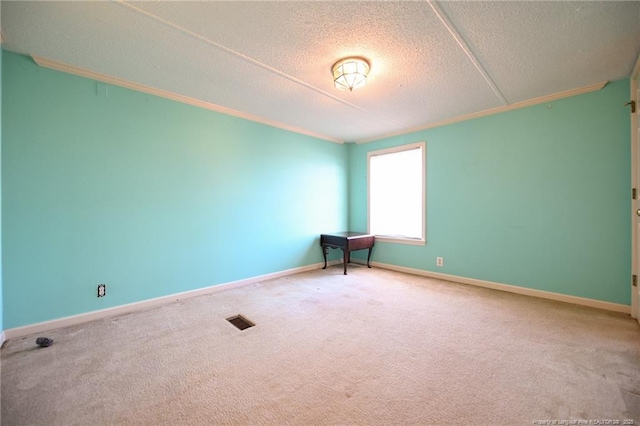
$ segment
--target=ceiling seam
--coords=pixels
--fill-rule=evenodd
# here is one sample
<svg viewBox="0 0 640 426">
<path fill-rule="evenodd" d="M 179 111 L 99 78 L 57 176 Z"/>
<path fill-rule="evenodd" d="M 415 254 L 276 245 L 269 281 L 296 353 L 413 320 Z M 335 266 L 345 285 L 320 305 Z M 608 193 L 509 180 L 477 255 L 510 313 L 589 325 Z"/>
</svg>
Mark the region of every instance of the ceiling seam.
<svg viewBox="0 0 640 426">
<path fill-rule="evenodd" d="M 246 61 L 263 69 L 316 92 L 342 104 L 357 110 L 372 117 L 380 117 L 391 124 L 397 125 L 402 124 L 383 115 L 375 115 L 368 111 L 356 105 L 342 99 L 325 91 L 306 82 L 268 65 L 205 37 L 199 34 L 182 27 L 145 10 L 130 4 L 124 0 L 110 0 L 114 3 L 127 8 L 136 13 L 144 15 L 164 25 L 179 31 L 203 42 L 207 44 Z"/>
<path fill-rule="evenodd" d="M 445 13 L 440 7 L 435 0 L 426 0 L 429 5 L 438 18 L 452 36 L 456 42 L 479 72 L 495 94 L 504 105 L 509 105 L 509 103 L 480 61 L 473 52 L 455 26 L 448 18 Z"/>
</svg>

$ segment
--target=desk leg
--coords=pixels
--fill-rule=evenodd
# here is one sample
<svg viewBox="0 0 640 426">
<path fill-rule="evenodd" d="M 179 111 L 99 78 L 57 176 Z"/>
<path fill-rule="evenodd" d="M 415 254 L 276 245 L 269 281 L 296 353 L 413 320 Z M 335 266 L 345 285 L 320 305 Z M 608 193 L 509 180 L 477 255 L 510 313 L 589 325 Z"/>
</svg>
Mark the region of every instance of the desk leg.
<svg viewBox="0 0 640 426">
<path fill-rule="evenodd" d="M 371 255 L 372 251 L 372 248 L 374 247 L 370 247 L 368 253 L 367 264 L 368 268 L 371 268 L 370 263 L 369 264 Z"/>
<path fill-rule="evenodd" d="M 321 269 L 326 269 L 327 265 L 327 255 L 328 247 L 324 245 L 321 246 L 322 248 L 324 260 L 324 267 Z"/>
<path fill-rule="evenodd" d="M 343 248 L 343 257 L 344 271 L 344 275 L 347 275 L 347 265 L 349 256 L 349 252 L 347 249 Z"/>
</svg>

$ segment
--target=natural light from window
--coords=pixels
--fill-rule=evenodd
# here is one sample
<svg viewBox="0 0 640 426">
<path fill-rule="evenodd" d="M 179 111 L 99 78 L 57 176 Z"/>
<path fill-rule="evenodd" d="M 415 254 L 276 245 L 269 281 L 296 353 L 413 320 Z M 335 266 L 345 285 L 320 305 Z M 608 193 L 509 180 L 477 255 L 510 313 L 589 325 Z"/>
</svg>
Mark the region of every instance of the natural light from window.
<svg viewBox="0 0 640 426">
<path fill-rule="evenodd" d="M 369 232 L 374 234 L 378 237 L 405 240 L 412 240 L 424 243 L 424 232 L 425 222 L 424 217 L 425 143 L 415 144 L 378 151 L 370 152 L 368 156 L 369 164 Z"/>
</svg>

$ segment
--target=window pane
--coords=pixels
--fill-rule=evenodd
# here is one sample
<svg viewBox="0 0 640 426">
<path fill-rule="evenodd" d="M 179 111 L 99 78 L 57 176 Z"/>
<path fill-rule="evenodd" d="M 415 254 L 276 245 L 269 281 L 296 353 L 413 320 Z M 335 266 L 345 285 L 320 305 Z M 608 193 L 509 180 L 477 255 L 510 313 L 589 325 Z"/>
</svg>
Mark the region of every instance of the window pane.
<svg viewBox="0 0 640 426">
<path fill-rule="evenodd" d="M 373 155 L 370 158 L 369 170 L 370 232 L 377 235 L 396 236 L 421 239 L 423 235 L 423 151 L 421 146 L 413 149 L 385 154 Z"/>
</svg>

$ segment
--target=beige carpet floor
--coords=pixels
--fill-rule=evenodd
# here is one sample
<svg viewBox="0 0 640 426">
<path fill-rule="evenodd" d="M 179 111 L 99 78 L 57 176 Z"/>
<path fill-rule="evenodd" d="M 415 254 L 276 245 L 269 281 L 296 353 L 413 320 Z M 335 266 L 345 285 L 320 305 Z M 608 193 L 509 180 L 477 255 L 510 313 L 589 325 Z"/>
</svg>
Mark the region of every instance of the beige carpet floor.
<svg viewBox="0 0 640 426">
<path fill-rule="evenodd" d="M 530 425 L 539 420 L 631 420 L 640 425 L 640 325 L 625 315 L 356 265 L 351 265 L 348 276 L 342 275 L 341 265 L 168 304 L 161 307 L 44 333 L 56 341 L 50 348 L 35 348 L 35 335 L 7 342 L 2 350 L 2 425 L 100 425 L 107 424 L 236 425 L 324 425 L 463 424 Z M 224 319 L 241 313 L 257 325 L 241 332 Z"/>
</svg>

